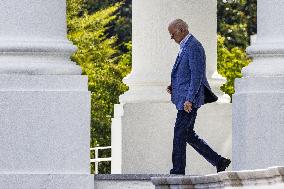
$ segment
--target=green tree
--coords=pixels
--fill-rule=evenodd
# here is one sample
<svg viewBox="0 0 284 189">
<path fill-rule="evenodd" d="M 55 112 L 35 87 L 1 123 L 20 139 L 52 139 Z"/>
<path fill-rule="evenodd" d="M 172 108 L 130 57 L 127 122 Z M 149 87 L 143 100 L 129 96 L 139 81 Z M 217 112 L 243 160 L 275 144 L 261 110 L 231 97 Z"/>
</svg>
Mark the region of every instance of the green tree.
<svg viewBox="0 0 284 189">
<path fill-rule="evenodd" d="M 118 56 L 117 54 L 118 50 L 116 46 L 117 36 L 108 37 L 106 33 L 108 24 L 113 21 L 116 17 L 114 14 L 121 5 L 120 3 L 114 4 L 114 5 L 90 14 L 88 12 L 85 8 L 83 0 L 67 0 L 67 13 L 68 39 L 72 41 L 78 48 L 71 58 L 74 61 L 81 66 L 84 75 L 88 75 L 88 81 L 89 91 L 91 91 L 91 146 L 107 146 L 111 144 L 110 135 L 111 118 L 113 115 L 113 105 L 119 102 L 117 97 L 127 90 L 127 86 L 122 83 L 122 79 L 129 73 L 131 60 L 131 43 L 126 44 L 128 48 L 128 52 Z M 102 166 L 100 172 L 105 173 L 110 172 L 110 164 Z M 101 156 L 111 156 L 109 151 Z"/>
<path fill-rule="evenodd" d="M 227 81 L 223 86 L 222 85 L 220 89 L 231 96 L 235 92 L 234 87 L 234 79 L 242 76 L 241 71 L 243 67 L 248 65 L 251 61 L 246 55 L 245 50 L 250 42 L 250 35 L 256 34 L 256 12 L 257 0 L 218 0 L 217 3 L 218 12 L 217 13 L 217 18 L 218 44 L 217 48 L 218 54 L 218 61 L 217 65 L 218 71 L 222 76 L 226 77 Z"/>
<path fill-rule="evenodd" d="M 239 47 L 235 47 L 229 50 L 224 44 L 225 38 L 218 35 L 217 42 L 218 40 L 217 46 L 218 50 L 217 54 L 218 62 L 217 67 L 218 73 L 219 73 L 224 77 L 226 77 L 227 81 L 224 85 L 221 86 L 221 90 L 232 97 L 232 93 L 233 95 L 235 91 L 234 88 L 234 84 L 235 78 L 241 78 L 242 76 L 241 72 L 242 68 L 248 65 L 251 61 L 247 56 L 245 52 L 240 48 Z"/>
<path fill-rule="evenodd" d="M 250 41 L 250 35 L 256 34 L 256 12 L 257 0 L 218 0 L 217 7 L 218 10 L 217 15 L 217 30 L 219 35 L 225 37 L 224 43 L 226 47 L 230 49 L 234 47 L 239 47 L 245 49 L 248 45 Z"/>
<path fill-rule="evenodd" d="M 108 28 L 106 32 L 108 36 L 112 36 L 117 35 L 118 38 L 116 44 L 117 45 L 119 50 L 119 54 L 124 54 L 122 53 L 128 52 L 128 50 L 125 45 L 125 43 L 127 43 L 132 40 L 131 39 L 131 35 L 132 31 L 131 29 L 132 25 L 132 0 L 86 0 L 86 9 L 87 9 L 89 13 L 93 13 L 99 10 L 104 9 L 120 1 L 121 5 L 115 13 L 116 17 L 115 19 L 108 24 Z"/>
</svg>

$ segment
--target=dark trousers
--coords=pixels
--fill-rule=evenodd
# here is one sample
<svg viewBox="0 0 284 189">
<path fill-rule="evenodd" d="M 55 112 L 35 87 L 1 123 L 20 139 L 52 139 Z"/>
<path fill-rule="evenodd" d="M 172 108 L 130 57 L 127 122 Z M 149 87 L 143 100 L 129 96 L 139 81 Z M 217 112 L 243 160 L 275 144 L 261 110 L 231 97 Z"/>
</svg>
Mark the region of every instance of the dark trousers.
<svg viewBox="0 0 284 189">
<path fill-rule="evenodd" d="M 172 157 L 173 169 L 169 170 L 171 174 L 185 174 L 186 158 L 186 144 L 189 144 L 200 154 L 209 162 L 214 166 L 216 166 L 220 160 L 221 156 L 211 149 L 208 144 L 197 135 L 194 130 L 194 125 L 197 114 L 198 108 L 194 108 L 188 113 L 183 110 L 178 110 L 177 116 L 175 124 L 174 131 L 173 148 Z"/>
</svg>

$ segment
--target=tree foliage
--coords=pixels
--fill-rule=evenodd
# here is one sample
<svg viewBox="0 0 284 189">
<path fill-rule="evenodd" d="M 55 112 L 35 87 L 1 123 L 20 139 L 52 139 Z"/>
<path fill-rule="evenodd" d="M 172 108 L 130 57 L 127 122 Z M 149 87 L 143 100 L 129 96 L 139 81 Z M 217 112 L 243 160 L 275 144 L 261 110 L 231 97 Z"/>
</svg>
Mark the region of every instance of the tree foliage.
<svg viewBox="0 0 284 189">
<path fill-rule="evenodd" d="M 106 33 L 109 23 L 116 19 L 115 13 L 122 4 L 118 3 L 90 14 L 85 7 L 83 0 L 67 0 L 67 13 L 68 39 L 72 41 L 78 48 L 71 58 L 74 61 L 81 66 L 84 75 L 88 75 L 88 87 L 91 92 L 91 146 L 107 146 L 111 144 L 110 135 L 111 118 L 113 115 L 113 108 L 115 103 L 118 103 L 118 97 L 127 90 L 127 86 L 122 83 L 122 79 L 130 72 L 131 62 L 131 41 L 125 44 L 127 52 L 123 54 L 118 54 L 118 49 L 116 45 L 117 40 L 117 36 L 108 36 Z M 100 172 L 109 172 L 109 166 L 102 166 L 103 170 Z M 103 156 L 110 155 L 108 151 L 107 154 L 103 154 Z"/>
<path fill-rule="evenodd" d="M 249 45 L 250 39 L 250 35 L 256 34 L 256 0 L 218 0 L 217 9 L 218 7 L 217 18 L 217 30 L 219 35 L 225 37 L 224 43 L 226 47 L 230 49 L 234 47 L 238 47 L 244 49 Z"/>
<path fill-rule="evenodd" d="M 226 77 L 227 81 L 223 86 L 222 85 L 220 89 L 231 96 L 235 92 L 234 87 L 234 82 L 235 78 L 241 77 L 241 71 L 243 67 L 248 65 L 251 61 L 246 55 L 245 50 L 250 42 L 250 35 L 256 34 L 256 0 L 218 0 L 217 24 L 218 36 L 218 60 L 217 67 L 218 71 L 222 76 Z"/>
<path fill-rule="evenodd" d="M 217 67 L 218 73 L 219 73 L 223 76 L 226 77 L 227 81 L 222 87 L 221 85 L 221 90 L 230 95 L 231 97 L 234 92 L 235 92 L 234 87 L 234 82 L 235 78 L 242 78 L 241 69 L 244 67 L 248 65 L 251 61 L 246 55 L 244 51 L 240 48 L 239 47 L 235 47 L 229 50 L 225 45 L 224 42 L 225 41 L 224 37 L 222 37 L 218 35 L 218 41 L 217 45 L 218 49 L 217 55 L 218 61 Z"/>
<path fill-rule="evenodd" d="M 108 28 L 106 32 L 107 36 L 112 36 L 117 35 L 118 39 L 116 44 L 118 47 L 120 55 L 121 54 L 127 52 L 128 52 L 128 50 L 125 45 L 125 43 L 127 43 L 132 40 L 131 39 L 132 29 L 131 31 L 132 21 L 132 0 L 86 0 L 86 9 L 87 9 L 89 13 L 93 13 L 99 10 L 104 9 L 118 2 L 121 2 L 121 6 L 119 7 L 115 13 L 116 17 L 115 19 L 108 24 Z"/>
</svg>

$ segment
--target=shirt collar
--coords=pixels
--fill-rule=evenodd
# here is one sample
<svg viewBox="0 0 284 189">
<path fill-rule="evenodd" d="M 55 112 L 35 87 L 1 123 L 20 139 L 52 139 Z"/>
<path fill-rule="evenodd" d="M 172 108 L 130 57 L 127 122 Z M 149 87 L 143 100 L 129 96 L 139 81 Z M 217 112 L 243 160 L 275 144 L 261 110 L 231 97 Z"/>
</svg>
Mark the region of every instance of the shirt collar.
<svg viewBox="0 0 284 189">
<path fill-rule="evenodd" d="M 188 35 L 184 37 L 184 38 L 180 43 L 180 48 L 182 48 L 186 45 L 185 44 L 190 36 L 191 36 L 190 32 Z"/>
</svg>

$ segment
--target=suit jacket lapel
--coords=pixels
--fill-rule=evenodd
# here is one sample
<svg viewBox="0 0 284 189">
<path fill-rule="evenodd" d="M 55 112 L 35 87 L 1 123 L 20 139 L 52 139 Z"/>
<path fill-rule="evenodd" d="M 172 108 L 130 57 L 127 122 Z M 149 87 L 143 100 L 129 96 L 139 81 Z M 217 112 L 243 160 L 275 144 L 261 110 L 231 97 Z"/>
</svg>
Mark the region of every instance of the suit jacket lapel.
<svg viewBox="0 0 284 189">
<path fill-rule="evenodd" d="M 183 55 L 184 57 L 185 49 L 183 49 L 175 64 L 174 67 L 175 70 L 182 59 Z"/>
<path fill-rule="evenodd" d="M 184 49 L 186 48 L 184 48 L 181 53 L 180 56 L 178 56 L 174 65 L 173 71 L 174 70 L 175 70 L 181 61 L 183 56 L 184 56 L 186 50 Z M 192 40 L 193 36 L 192 33 L 191 35 L 188 39 L 185 46 L 189 44 L 188 43 Z"/>
<path fill-rule="evenodd" d="M 179 61 L 180 57 L 181 56 L 177 56 L 173 67 L 175 69 L 176 66 L 178 61 Z"/>
</svg>

